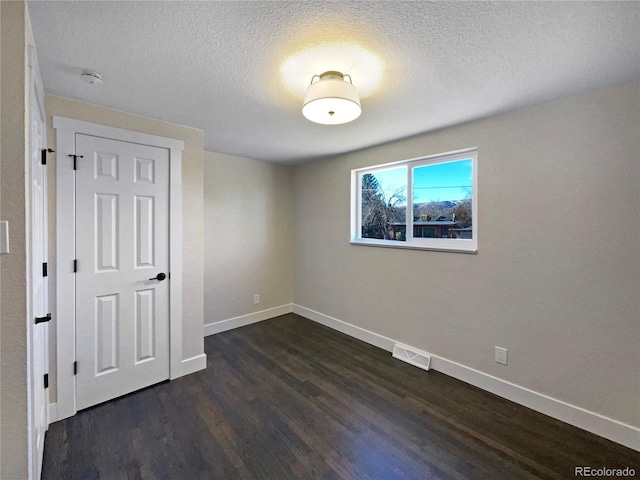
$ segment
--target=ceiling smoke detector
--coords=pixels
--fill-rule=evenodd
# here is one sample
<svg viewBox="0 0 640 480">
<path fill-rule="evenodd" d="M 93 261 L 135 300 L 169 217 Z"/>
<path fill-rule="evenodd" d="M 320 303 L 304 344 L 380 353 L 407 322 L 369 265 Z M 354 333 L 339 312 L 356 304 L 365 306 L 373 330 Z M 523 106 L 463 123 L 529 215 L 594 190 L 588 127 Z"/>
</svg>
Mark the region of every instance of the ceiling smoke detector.
<svg viewBox="0 0 640 480">
<path fill-rule="evenodd" d="M 88 71 L 86 70 L 81 72 L 81 79 L 85 82 L 91 84 L 102 84 L 103 80 L 102 81 L 102 76 L 100 73 L 93 71 Z"/>
</svg>

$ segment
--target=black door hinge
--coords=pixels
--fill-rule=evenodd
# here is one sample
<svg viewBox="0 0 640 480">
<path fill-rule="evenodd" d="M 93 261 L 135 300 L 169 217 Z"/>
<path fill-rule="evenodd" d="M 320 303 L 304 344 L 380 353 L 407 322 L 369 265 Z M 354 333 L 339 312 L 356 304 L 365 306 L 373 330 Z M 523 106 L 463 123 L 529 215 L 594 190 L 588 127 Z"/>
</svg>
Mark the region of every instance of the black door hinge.
<svg viewBox="0 0 640 480">
<path fill-rule="evenodd" d="M 35 317 L 35 324 L 44 323 L 49 322 L 52 318 L 51 312 L 45 315 L 47 316 L 41 317 Z"/>
<path fill-rule="evenodd" d="M 78 262 L 77 259 L 74 259 L 73 262 L 73 272 L 76 273 L 77 271 L 77 266 Z"/>
<path fill-rule="evenodd" d="M 48 374 L 44 374 L 44 387 L 45 389 L 49 388 L 49 376 Z"/>
<path fill-rule="evenodd" d="M 48 265 L 46 262 L 42 264 L 42 272 L 43 277 L 47 277 L 48 275 Z"/>
<path fill-rule="evenodd" d="M 67 156 L 74 158 L 73 159 L 73 169 L 76 170 L 77 168 L 77 159 L 79 158 L 83 158 L 83 155 L 77 155 L 71 154 Z"/>
<path fill-rule="evenodd" d="M 74 375 L 77 375 L 77 361 L 74 361 L 73 366 L 73 371 Z"/>
<path fill-rule="evenodd" d="M 47 149 L 42 149 L 41 152 L 41 163 L 42 165 L 46 165 L 47 164 L 46 155 L 48 153 L 54 153 L 55 151 L 49 148 Z"/>
</svg>

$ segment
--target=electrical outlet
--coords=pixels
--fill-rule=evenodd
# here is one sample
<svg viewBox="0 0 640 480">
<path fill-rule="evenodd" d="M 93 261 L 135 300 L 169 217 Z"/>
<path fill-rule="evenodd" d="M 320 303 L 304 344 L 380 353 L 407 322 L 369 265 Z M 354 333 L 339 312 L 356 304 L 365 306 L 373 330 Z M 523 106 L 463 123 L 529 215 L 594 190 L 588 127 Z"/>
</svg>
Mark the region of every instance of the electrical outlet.
<svg viewBox="0 0 640 480">
<path fill-rule="evenodd" d="M 505 348 L 495 346 L 495 362 L 500 364 L 507 365 L 507 349 Z"/>
<path fill-rule="evenodd" d="M 260 294 L 255 294 L 254 297 L 254 304 L 259 304 L 260 302 Z"/>
</svg>

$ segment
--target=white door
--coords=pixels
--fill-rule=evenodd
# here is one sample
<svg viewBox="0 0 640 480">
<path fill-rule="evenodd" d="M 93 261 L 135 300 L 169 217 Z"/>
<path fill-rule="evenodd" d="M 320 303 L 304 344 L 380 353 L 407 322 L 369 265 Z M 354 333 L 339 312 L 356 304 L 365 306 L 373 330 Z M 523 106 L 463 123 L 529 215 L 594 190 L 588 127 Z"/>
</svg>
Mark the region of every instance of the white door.
<svg viewBox="0 0 640 480">
<path fill-rule="evenodd" d="M 31 81 L 30 98 L 30 195 L 30 245 L 31 271 L 30 275 L 33 322 L 31 329 L 31 393 L 32 417 L 31 421 L 32 463 L 31 468 L 39 479 L 43 456 L 45 433 L 48 427 L 48 408 L 49 398 L 48 391 L 45 387 L 45 376 L 48 372 L 48 322 L 46 321 L 48 312 L 48 291 L 44 265 L 47 261 L 47 206 L 46 183 L 46 166 L 41 163 L 42 151 L 45 147 L 45 125 L 44 112 L 35 81 Z"/>
<path fill-rule="evenodd" d="M 75 146 L 77 158 L 76 181 L 76 357 L 77 363 L 76 394 L 77 408 L 82 409 L 162 381 L 169 378 L 169 169 L 169 150 L 86 135 L 77 134 Z"/>
</svg>

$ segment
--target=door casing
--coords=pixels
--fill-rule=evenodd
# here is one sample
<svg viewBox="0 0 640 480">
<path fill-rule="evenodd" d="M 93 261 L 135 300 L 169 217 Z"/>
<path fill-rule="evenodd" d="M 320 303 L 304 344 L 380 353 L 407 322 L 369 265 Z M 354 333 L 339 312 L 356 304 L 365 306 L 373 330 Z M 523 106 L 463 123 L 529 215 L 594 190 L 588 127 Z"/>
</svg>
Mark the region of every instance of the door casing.
<svg viewBox="0 0 640 480">
<path fill-rule="evenodd" d="M 54 116 L 53 125 L 56 130 L 57 145 L 56 156 L 56 289 L 57 383 L 57 395 L 56 418 L 50 421 L 60 420 L 76 414 L 76 378 L 74 374 L 75 350 L 75 277 L 73 270 L 75 255 L 75 174 L 73 168 L 76 134 L 82 134 L 169 149 L 169 270 L 172 274 L 169 296 L 169 337 L 170 379 L 177 378 L 192 371 L 182 362 L 182 279 L 183 275 L 182 252 L 182 159 L 183 141 L 121 129 L 62 117 Z"/>
</svg>

